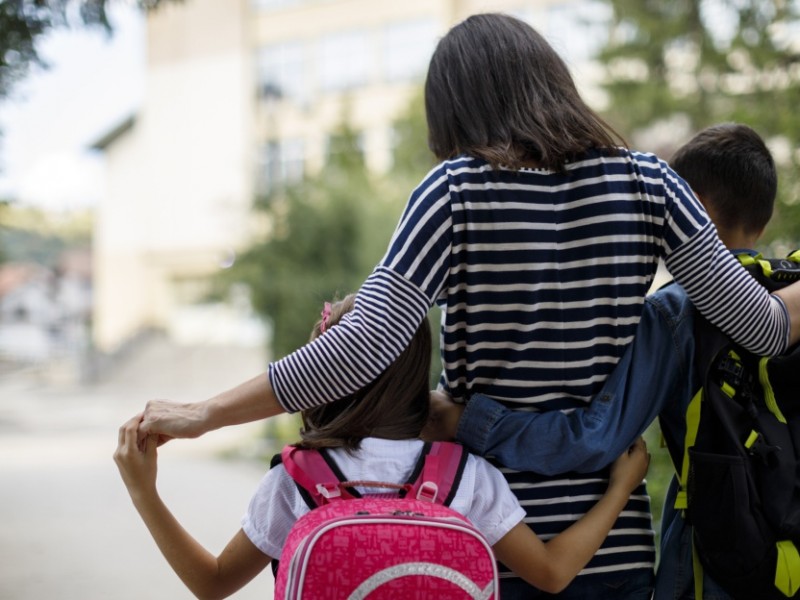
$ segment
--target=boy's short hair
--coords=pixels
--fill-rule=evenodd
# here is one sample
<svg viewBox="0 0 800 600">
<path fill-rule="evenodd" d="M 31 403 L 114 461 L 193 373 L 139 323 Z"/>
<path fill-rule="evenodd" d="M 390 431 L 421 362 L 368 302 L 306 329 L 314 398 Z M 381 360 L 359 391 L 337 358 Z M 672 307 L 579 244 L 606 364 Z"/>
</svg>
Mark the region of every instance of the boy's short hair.
<svg viewBox="0 0 800 600">
<path fill-rule="evenodd" d="M 726 228 L 739 228 L 749 233 L 761 232 L 772 216 L 777 188 L 777 175 L 774 160 L 762 138 L 749 126 L 733 123 L 723 123 L 706 128 L 677 150 L 670 161 L 670 165 L 691 187 L 707 206 L 713 207 L 718 226 Z"/>
</svg>

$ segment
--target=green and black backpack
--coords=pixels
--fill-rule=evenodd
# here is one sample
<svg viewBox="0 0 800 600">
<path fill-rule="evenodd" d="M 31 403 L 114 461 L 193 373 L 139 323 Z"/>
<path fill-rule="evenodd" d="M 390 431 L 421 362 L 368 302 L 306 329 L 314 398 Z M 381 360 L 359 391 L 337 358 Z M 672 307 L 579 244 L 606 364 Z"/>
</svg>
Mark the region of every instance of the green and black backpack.
<svg viewBox="0 0 800 600">
<path fill-rule="evenodd" d="M 683 510 L 694 530 L 695 596 L 702 599 L 702 568 L 735 599 L 766 600 L 800 596 L 800 450 L 800 346 L 796 345 L 787 354 L 776 357 L 760 357 L 742 349 L 697 313 L 695 320 L 695 366 L 703 384 L 687 409 L 686 450 L 680 472 L 681 488 L 675 507 Z M 799 250 L 786 259 L 765 260 L 759 256 L 741 255 L 739 259 L 757 280 L 772 291 L 800 279 L 800 254 Z"/>
</svg>

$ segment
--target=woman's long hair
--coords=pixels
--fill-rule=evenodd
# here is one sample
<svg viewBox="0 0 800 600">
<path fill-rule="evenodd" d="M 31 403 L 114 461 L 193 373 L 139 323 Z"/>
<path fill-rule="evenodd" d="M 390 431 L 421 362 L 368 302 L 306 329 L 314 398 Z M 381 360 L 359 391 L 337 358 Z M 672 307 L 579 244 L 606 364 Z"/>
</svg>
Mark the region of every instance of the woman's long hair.
<svg viewBox="0 0 800 600">
<path fill-rule="evenodd" d="M 359 449 L 361 440 L 368 436 L 395 440 L 417 438 L 428 419 L 429 409 L 429 379 L 431 352 L 431 335 L 429 321 L 425 318 L 402 353 L 376 380 L 352 394 L 328 404 L 302 411 L 303 427 L 299 446 L 309 448 L 327 448 L 342 447 L 350 451 Z M 354 309 L 355 295 L 350 294 L 342 300 L 331 305 L 329 315 L 316 323 L 310 339 L 315 339 L 337 325 L 344 315 Z"/>
<path fill-rule="evenodd" d="M 482 158 L 492 165 L 513 168 L 533 165 L 558 171 L 564 169 L 565 163 L 592 148 L 608 149 L 626 145 L 625 140 L 584 103 L 564 62 L 546 40 L 530 26 L 516 18 L 499 14 L 478 14 L 470 17 L 450 30 L 439 42 L 431 60 L 425 84 L 425 101 L 430 148 L 440 161 L 464 154 Z"/>
</svg>

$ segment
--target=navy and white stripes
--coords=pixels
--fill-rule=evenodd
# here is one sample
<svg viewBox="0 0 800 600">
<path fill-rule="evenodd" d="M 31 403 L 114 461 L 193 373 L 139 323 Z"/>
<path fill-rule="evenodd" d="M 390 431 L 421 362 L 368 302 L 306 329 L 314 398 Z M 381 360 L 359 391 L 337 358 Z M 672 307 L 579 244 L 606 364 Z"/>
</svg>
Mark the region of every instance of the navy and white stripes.
<svg viewBox="0 0 800 600">
<path fill-rule="evenodd" d="M 395 359 L 434 302 L 442 308 L 443 385 L 458 401 L 480 392 L 514 408 L 554 410 L 582 407 L 597 393 L 635 335 L 645 297 L 661 257 L 704 315 L 748 349 L 772 354 L 786 347 L 789 326 L 784 307 L 755 283 L 722 246 L 706 214 L 685 183 L 655 156 L 622 150 L 608 153 L 595 152 L 569 165 L 565 173 L 531 169 L 518 171 L 494 169 L 481 160 L 465 157 L 441 163 L 414 190 L 383 260 L 359 292 L 355 310 L 320 339 L 270 366 L 270 382 L 286 410 L 298 410 L 336 399 L 367 384 Z M 649 517 L 623 519 L 587 569 L 619 569 L 653 561 Z M 528 514 L 537 533 L 541 522 L 567 524 L 558 514 L 581 514 L 589 504 L 554 509 L 546 498 L 573 497 L 573 491 L 586 485 L 593 495 L 603 493 L 604 476 L 575 478 L 563 487 L 546 480 L 528 481 L 523 473 L 520 497 L 533 495 Z"/>
<path fill-rule="evenodd" d="M 370 383 L 397 357 L 413 335 L 429 308 L 429 301 L 419 290 L 393 271 L 379 266 L 364 284 L 356 297 L 354 309 L 343 317 L 337 326 L 331 328 L 314 342 L 300 349 L 282 361 L 270 365 L 269 377 L 273 388 L 289 410 L 300 410 L 325 403 L 344 396 Z"/>
<path fill-rule="evenodd" d="M 525 521 L 542 540 L 547 541 L 568 528 L 589 510 L 605 492 L 608 484 L 607 473 L 587 474 L 570 473 L 554 477 L 548 477 L 500 468 L 526 512 Z M 585 575 L 646 568 L 653 569 L 655 559 L 654 534 L 651 523 L 650 501 L 644 483 L 634 491 L 607 538 L 580 574 Z M 501 569 L 500 577 L 504 578 L 515 576 L 509 570 Z"/>
<path fill-rule="evenodd" d="M 291 411 L 330 401 L 365 385 L 396 357 L 429 307 L 436 301 L 443 309 L 442 345 L 446 386 L 457 399 L 479 391 L 511 405 L 536 405 L 541 409 L 570 408 L 589 400 L 599 388 L 635 334 L 645 293 L 653 278 L 658 258 L 664 257 L 671 272 L 704 314 L 745 346 L 761 353 L 775 353 L 785 346 L 789 325 L 781 302 L 765 293 L 741 268 L 720 243 L 706 215 L 682 180 L 655 156 L 622 151 L 617 155 L 594 154 L 570 165 L 565 174 L 541 170 L 494 170 L 482 161 L 466 157 L 442 163 L 414 190 L 383 261 L 360 291 L 355 311 L 339 326 L 310 346 L 271 366 L 270 376 L 281 403 Z"/>
</svg>

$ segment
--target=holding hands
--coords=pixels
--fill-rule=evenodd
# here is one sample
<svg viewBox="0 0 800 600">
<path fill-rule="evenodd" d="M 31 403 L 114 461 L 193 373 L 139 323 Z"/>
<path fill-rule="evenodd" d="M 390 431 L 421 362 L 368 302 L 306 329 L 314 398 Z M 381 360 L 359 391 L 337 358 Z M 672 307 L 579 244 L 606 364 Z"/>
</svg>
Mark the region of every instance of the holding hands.
<svg viewBox="0 0 800 600">
<path fill-rule="evenodd" d="M 119 430 L 118 446 L 113 456 L 125 485 L 135 503 L 144 496 L 156 494 L 157 458 L 157 448 L 158 436 L 145 436 L 139 442 L 139 428 L 142 418 L 141 412 L 122 425 Z"/>
<path fill-rule="evenodd" d="M 138 439 L 140 446 L 148 435 L 155 435 L 158 446 L 174 438 L 197 438 L 208 430 L 205 424 L 206 416 L 206 411 L 202 403 L 186 403 L 182 404 L 164 400 L 149 400 L 146 405 L 144 412 L 139 415 L 140 419 L 138 426 Z"/>
</svg>

